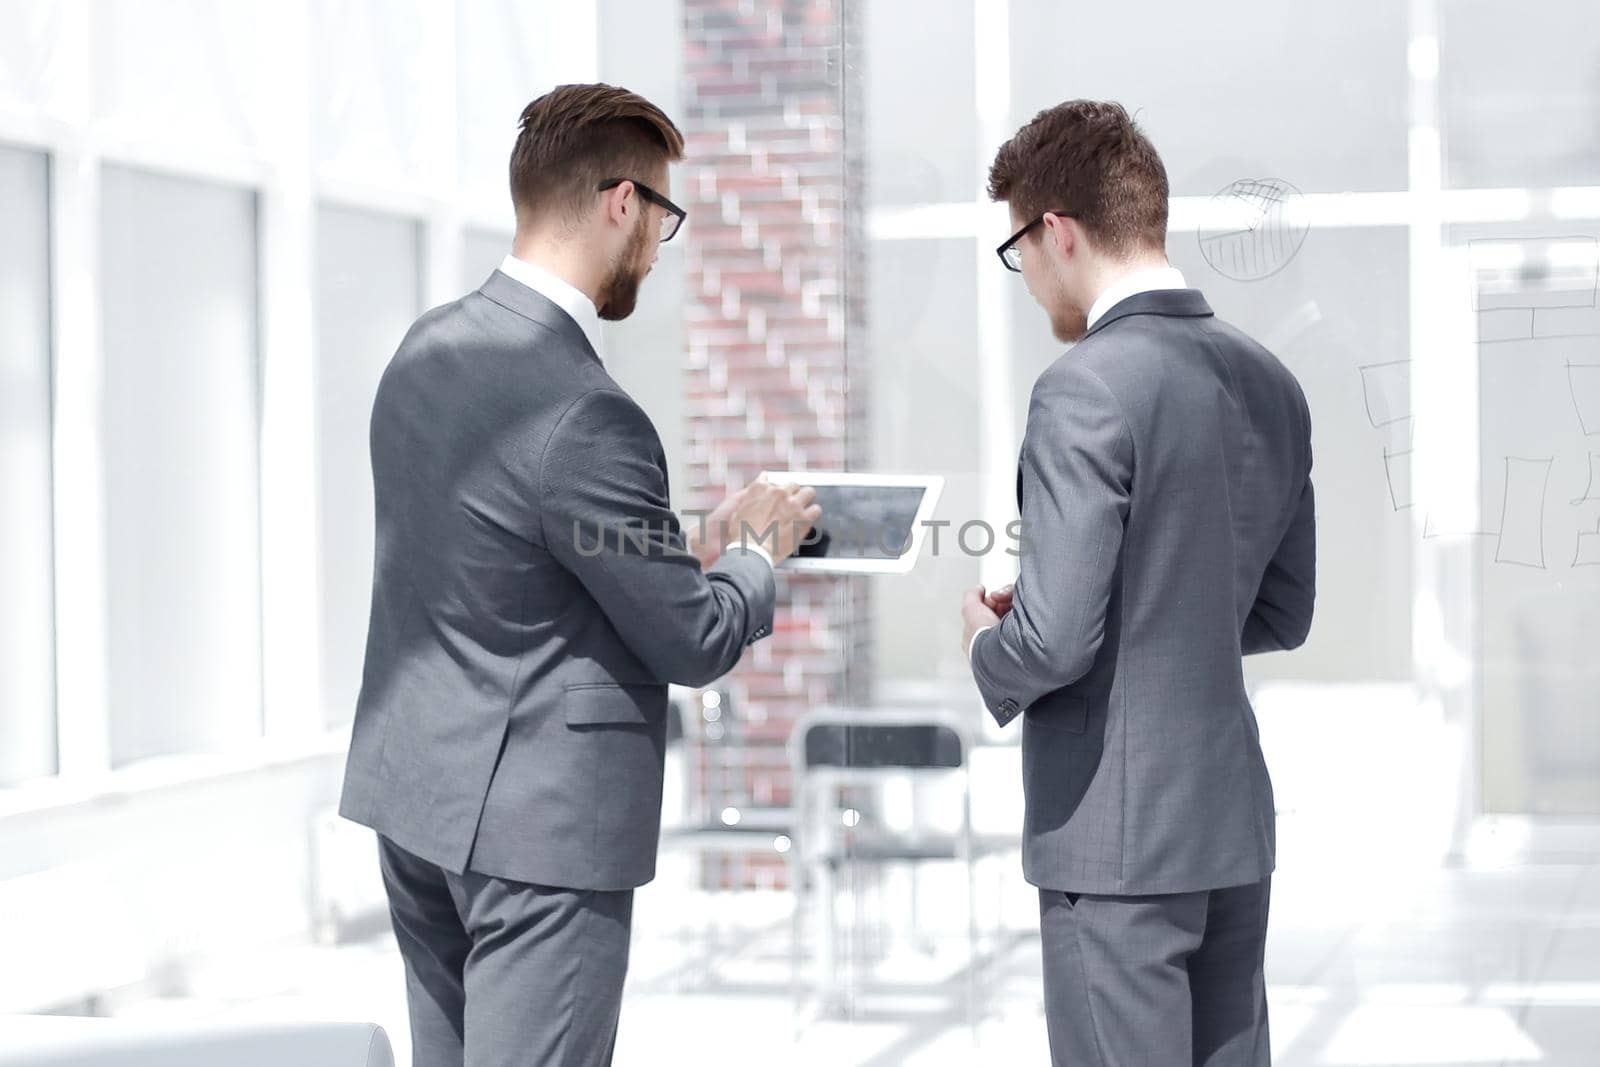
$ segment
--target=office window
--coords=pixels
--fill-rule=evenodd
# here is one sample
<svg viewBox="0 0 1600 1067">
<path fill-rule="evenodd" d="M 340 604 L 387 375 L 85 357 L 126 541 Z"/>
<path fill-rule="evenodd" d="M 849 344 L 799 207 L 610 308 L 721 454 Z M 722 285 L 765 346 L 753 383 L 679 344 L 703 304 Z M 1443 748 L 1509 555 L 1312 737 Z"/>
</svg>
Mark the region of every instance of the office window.
<svg viewBox="0 0 1600 1067">
<path fill-rule="evenodd" d="M 464 196 L 481 203 L 506 206 L 508 220 L 507 163 L 517 132 L 522 107 L 556 83 L 536 80 L 534 74 L 550 72 L 551 64 L 544 59 L 553 51 L 577 47 L 574 34 L 562 34 L 553 21 L 561 16 L 553 5 L 527 3 L 523 0 L 472 0 L 456 5 L 456 64 L 458 184 Z M 589 77 L 571 77 L 568 81 L 590 81 Z"/>
<path fill-rule="evenodd" d="M 318 211 L 316 275 L 317 389 L 319 484 L 320 599 L 323 681 L 323 720 L 329 727 L 348 723 L 353 716 L 360 685 L 370 604 L 374 545 L 374 509 L 368 434 L 373 399 L 384 368 L 421 309 L 420 228 L 415 221 L 325 204 Z"/>
<path fill-rule="evenodd" d="M 951 33 L 952 24 L 972 25 L 972 0 L 941 6 L 939 18 L 927 18 L 925 6 L 913 0 L 882 0 L 864 6 L 864 34 L 868 54 L 861 63 L 866 114 L 867 196 L 870 206 L 926 204 L 972 200 L 978 196 L 977 115 L 971 103 L 975 92 L 974 50 L 970 33 Z M 810 57 L 816 71 L 826 70 L 826 55 Z"/>
<path fill-rule="evenodd" d="M 1355 674 L 1372 681 L 1407 681 L 1412 675 L 1411 624 L 1414 546 L 1410 403 L 1404 371 L 1409 354 L 1408 232 L 1399 227 L 1322 228 L 1307 236 L 1297 256 L 1264 280 L 1238 281 L 1216 270 L 1207 254 L 1211 234 L 1170 233 L 1167 253 L 1189 284 L 1202 289 L 1217 315 L 1258 339 L 1294 372 L 1307 396 L 1313 426 L 1314 480 L 1318 502 L 1318 587 L 1323 590 L 1309 642 L 1292 656 L 1251 657 L 1245 665 L 1251 684 L 1275 677 L 1336 682 Z M 1362 589 L 1360 598 L 1336 595 L 1344 589 Z"/>
<path fill-rule="evenodd" d="M 268 131 L 262 105 L 273 94 L 282 75 L 270 46 L 276 26 L 275 5 L 257 0 L 236 0 L 223 4 L 199 0 L 176 0 L 154 5 L 134 0 L 97 0 L 88 19 L 94 56 L 93 111 L 102 129 L 130 142 L 176 147 L 186 142 L 201 144 L 216 157 L 259 150 Z"/>
<path fill-rule="evenodd" d="M 0 788 L 56 771 L 54 691 L 54 631 L 52 574 L 51 397 L 47 160 L 42 154 L 0 146 L 0 516 L 0 664 Z"/>
<path fill-rule="evenodd" d="M 1066 4 L 1053 0 L 1017 0 L 1010 7 L 1012 119 L 1019 126 L 1044 108 L 1073 98 L 1118 99 L 1136 113 L 1163 157 L 1174 196 L 1211 196 L 1239 178 L 1282 178 L 1303 191 L 1384 191 L 1404 188 L 1407 174 L 1407 5 L 1386 0 L 1353 0 L 1347 3 L 1286 5 L 1272 0 L 1235 0 L 1222 18 L 1210 4 L 1163 3 L 1156 8 Z"/>
<path fill-rule="evenodd" d="M 70 75 L 56 59 L 67 33 L 67 19 L 61 5 L 47 0 L 27 0 L 7 5 L 6 32 L 0 36 L 0 101 L 19 111 L 37 109 L 42 111 L 59 110 L 68 103 L 70 92 Z"/>
<path fill-rule="evenodd" d="M 1467 262 L 1478 327 L 1474 357 L 1479 384 L 1476 465 L 1480 500 L 1473 527 L 1483 563 L 1477 575 L 1479 602 L 1479 688 L 1482 710 L 1483 807 L 1489 811 L 1570 815 L 1600 812 L 1600 665 L 1593 654 L 1600 615 L 1600 310 L 1595 305 L 1596 278 L 1600 276 L 1600 219 L 1525 222 L 1448 227 L 1446 237 Z M 1517 262 L 1514 272 L 1501 269 L 1503 262 Z"/>
<path fill-rule="evenodd" d="M 1455 187 L 1528 188 L 1594 185 L 1600 176 L 1600 94 L 1596 90 L 1596 68 L 1600 61 L 1600 7 L 1589 0 L 1551 0 L 1514 9 L 1483 0 L 1456 0 L 1440 6 L 1440 97 L 1446 185 Z M 1514 33 L 1522 47 L 1507 48 L 1507 32 Z"/>
<path fill-rule="evenodd" d="M 373 0 L 349 0 L 312 6 L 314 92 L 313 158 L 321 173 L 357 181 L 390 185 L 425 180 L 432 160 L 426 141 L 427 84 L 420 73 L 424 67 L 424 5 L 417 1 L 378 3 Z"/>
<path fill-rule="evenodd" d="M 467 228 L 462 233 L 460 260 L 461 266 L 461 289 L 463 293 L 476 290 L 500 264 L 506 254 L 510 252 L 513 238 L 510 232 L 501 233 L 482 229 Z"/>
<path fill-rule="evenodd" d="M 979 581 L 979 555 L 988 545 L 983 526 L 967 529 L 963 551 L 961 526 L 983 512 L 979 468 L 981 450 L 980 429 L 974 414 L 979 387 L 977 311 L 971 295 L 976 288 L 974 244 L 968 239 L 874 241 L 868 259 L 871 317 L 868 324 L 869 394 L 872 470 L 943 474 L 947 480 L 934 518 L 952 523 L 928 532 L 914 575 L 873 578 L 872 634 L 876 677 L 887 680 L 965 679 L 968 668 L 959 650 L 960 618 L 955 610 L 965 590 Z M 995 551 L 1005 551 L 1004 529 L 996 529 Z"/>
<path fill-rule="evenodd" d="M 101 192 L 101 263 L 110 747 L 113 766 L 151 756 L 222 751 L 261 735 L 261 627 L 259 505 L 256 202 L 249 191 L 107 166 Z"/>
</svg>

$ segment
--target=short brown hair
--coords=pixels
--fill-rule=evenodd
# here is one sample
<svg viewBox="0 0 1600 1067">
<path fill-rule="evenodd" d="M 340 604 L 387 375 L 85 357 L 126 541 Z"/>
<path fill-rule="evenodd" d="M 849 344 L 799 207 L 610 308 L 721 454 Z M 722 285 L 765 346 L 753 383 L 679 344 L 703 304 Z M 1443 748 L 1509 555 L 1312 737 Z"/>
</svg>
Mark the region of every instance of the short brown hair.
<svg viewBox="0 0 1600 1067">
<path fill-rule="evenodd" d="M 1088 231 L 1092 239 L 1115 255 L 1125 256 L 1142 249 L 1165 249 L 1169 187 L 1165 168 L 1153 146 L 1120 103 L 1073 100 L 1042 111 L 998 150 L 988 176 L 988 193 L 993 201 L 1008 201 L 1015 215 L 1026 221 L 1053 210 L 1069 213 Z"/>
<path fill-rule="evenodd" d="M 559 86 L 528 104 L 520 116 L 519 131 L 510 159 L 510 189 L 519 224 L 554 211 L 572 220 L 586 214 L 599 184 L 610 178 L 626 178 L 648 182 L 669 163 L 683 159 L 684 141 L 681 132 L 662 110 L 638 94 L 607 84 L 571 84 Z"/>
</svg>

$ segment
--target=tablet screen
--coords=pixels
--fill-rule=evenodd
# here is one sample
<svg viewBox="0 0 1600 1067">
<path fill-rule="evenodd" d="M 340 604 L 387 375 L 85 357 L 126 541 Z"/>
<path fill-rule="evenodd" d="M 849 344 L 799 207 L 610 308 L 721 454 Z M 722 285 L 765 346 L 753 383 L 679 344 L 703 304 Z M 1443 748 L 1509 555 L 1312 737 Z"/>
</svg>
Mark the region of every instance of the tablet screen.
<svg viewBox="0 0 1600 1067">
<path fill-rule="evenodd" d="M 821 485 L 814 487 L 822 515 L 812 532 L 795 554 L 800 558 L 823 559 L 897 559 L 910 548 L 915 530 L 915 521 L 926 490 L 925 486 Z"/>
</svg>

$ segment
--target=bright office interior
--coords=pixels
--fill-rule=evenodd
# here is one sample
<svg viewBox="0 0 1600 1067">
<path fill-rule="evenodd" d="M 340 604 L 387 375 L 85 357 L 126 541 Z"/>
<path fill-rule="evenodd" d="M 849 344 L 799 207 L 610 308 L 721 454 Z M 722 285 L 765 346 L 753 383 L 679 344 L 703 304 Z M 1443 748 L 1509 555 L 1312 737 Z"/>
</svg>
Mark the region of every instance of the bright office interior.
<svg viewBox="0 0 1600 1067">
<path fill-rule="evenodd" d="M 156 1022 L 353 1018 L 382 1024 L 407 1063 L 404 989 L 368 833 L 333 815 L 361 663 L 373 546 L 365 419 L 382 365 L 416 315 L 478 286 L 509 246 L 505 159 L 522 105 L 556 83 L 607 80 L 650 96 L 690 132 L 690 156 L 672 176 L 689 238 L 665 246 L 633 320 L 607 327 L 607 361 L 660 427 L 681 506 L 740 470 L 742 440 L 839 454 L 873 469 L 945 475 L 944 517 L 1010 518 L 1018 436 L 1032 378 L 1061 352 L 1024 291 L 992 259 L 1008 220 L 981 192 L 992 150 L 1040 108 L 1073 97 L 1115 98 L 1137 110 L 1172 178 L 1170 259 L 1219 311 L 1274 350 L 1301 378 L 1313 412 L 1321 548 L 1318 617 L 1305 648 L 1247 664 L 1281 816 L 1268 975 L 1275 1057 L 1282 1064 L 1588 1064 L 1600 1046 L 1600 314 L 1600 8 L 1578 0 L 1508 7 L 1483 0 L 1116 6 L 990 0 L 850 0 L 178 2 L 16 0 L 0 18 L 0 798 L 0 1014 L 102 1015 Z M 923 560 L 911 575 L 794 583 L 792 631 L 709 690 L 676 692 L 661 873 L 641 894 L 617 1062 L 830 1062 L 871 1066 L 1044 1060 L 1036 898 L 1020 876 L 1017 740 L 984 720 L 958 646 L 960 590 L 1008 578 L 1008 557 L 954 552 Z M 881 774 L 841 792 L 792 740 L 805 715 L 840 706 L 955 724 L 959 766 Z M 699 226 L 834 259 L 831 281 L 743 295 Z M 858 844 L 928 838 L 958 842 L 950 856 L 879 862 Z M 740 34 L 780 42 L 787 68 L 750 76 Z M 787 233 L 735 181 L 754 167 L 797 232 Z M 794 397 L 814 442 L 772 430 Z M 750 369 L 776 346 L 778 372 Z M 745 331 L 725 345 L 711 319 Z"/>
</svg>

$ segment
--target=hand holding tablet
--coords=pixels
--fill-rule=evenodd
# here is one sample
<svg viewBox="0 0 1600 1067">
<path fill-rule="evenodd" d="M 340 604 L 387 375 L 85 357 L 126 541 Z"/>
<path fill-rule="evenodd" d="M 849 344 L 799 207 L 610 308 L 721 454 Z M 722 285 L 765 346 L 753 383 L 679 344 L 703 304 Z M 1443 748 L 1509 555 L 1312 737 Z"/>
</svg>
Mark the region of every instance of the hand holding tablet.
<svg viewBox="0 0 1600 1067">
<path fill-rule="evenodd" d="M 810 535 L 803 540 L 795 554 L 782 564 L 787 570 L 816 573 L 905 573 L 913 567 L 919 555 L 925 531 L 943 487 L 943 477 L 933 476 L 827 472 L 768 471 L 761 478 L 780 485 L 790 483 L 811 488 L 821 512 Z"/>
</svg>

